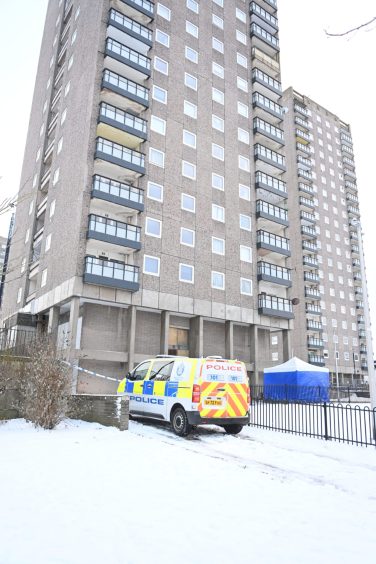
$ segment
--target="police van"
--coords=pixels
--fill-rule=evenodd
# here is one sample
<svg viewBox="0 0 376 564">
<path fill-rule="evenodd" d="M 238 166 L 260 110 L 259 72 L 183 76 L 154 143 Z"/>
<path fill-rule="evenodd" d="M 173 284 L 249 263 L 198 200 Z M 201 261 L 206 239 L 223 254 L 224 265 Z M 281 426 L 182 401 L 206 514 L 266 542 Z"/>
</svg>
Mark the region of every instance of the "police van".
<svg viewBox="0 0 376 564">
<path fill-rule="evenodd" d="M 130 414 L 170 422 L 173 430 L 177 435 L 184 436 L 188 435 L 193 426 L 204 424 L 215 424 L 223 427 L 228 434 L 238 434 L 243 426 L 249 423 L 250 392 L 245 364 L 236 360 L 226 360 L 218 357 L 194 358 L 160 355 L 152 359 L 146 360 L 133 369 L 120 383 L 117 392 L 121 395 L 128 395 L 130 399 Z"/>
</svg>

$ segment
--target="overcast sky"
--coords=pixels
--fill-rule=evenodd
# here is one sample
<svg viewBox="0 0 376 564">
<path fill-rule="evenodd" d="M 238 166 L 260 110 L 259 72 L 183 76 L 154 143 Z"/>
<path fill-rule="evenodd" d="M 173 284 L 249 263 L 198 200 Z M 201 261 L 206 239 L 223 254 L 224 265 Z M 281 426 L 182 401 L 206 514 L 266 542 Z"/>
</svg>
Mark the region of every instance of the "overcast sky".
<svg viewBox="0 0 376 564">
<path fill-rule="evenodd" d="M 376 263 L 374 259 L 372 245 L 376 244 L 375 192 L 376 188 L 374 162 L 376 158 L 375 145 L 376 120 L 375 101 L 375 89 L 376 85 L 374 56 L 376 52 L 376 25 L 344 38 L 327 38 L 324 31 L 339 33 L 369 20 L 376 15 L 375 0 L 360 0 L 356 3 L 349 0 L 278 0 L 279 13 L 282 79 L 283 89 L 292 86 L 299 92 L 308 96 L 334 113 L 351 125 L 353 137 L 358 180 L 361 215 L 364 237 L 368 284 L 372 317 L 376 334 Z M 0 97 L 1 136 L 0 141 L 0 199 L 16 194 L 18 189 L 31 103 L 47 4 L 47 0 L 0 0 L 0 63 L 2 82 Z M 0 216 L 0 235 L 7 235 L 9 220 L 8 216 Z"/>
</svg>

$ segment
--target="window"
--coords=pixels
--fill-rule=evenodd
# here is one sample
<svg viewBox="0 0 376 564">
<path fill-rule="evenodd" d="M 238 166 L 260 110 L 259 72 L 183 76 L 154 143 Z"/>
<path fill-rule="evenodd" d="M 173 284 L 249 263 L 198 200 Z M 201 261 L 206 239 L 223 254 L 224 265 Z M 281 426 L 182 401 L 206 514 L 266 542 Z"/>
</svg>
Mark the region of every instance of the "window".
<svg viewBox="0 0 376 564">
<path fill-rule="evenodd" d="M 243 129 L 239 128 L 238 129 L 238 140 L 245 143 L 249 145 L 250 140 L 249 133 L 249 132 Z"/>
<path fill-rule="evenodd" d="M 22 298 L 22 288 L 19 288 L 17 294 L 17 303 L 20 303 Z"/>
<path fill-rule="evenodd" d="M 57 147 L 57 153 L 58 155 L 61 151 L 63 146 L 63 137 L 61 137 L 58 142 Z"/>
<path fill-rule="evenodd" d="M 247 58 L 243 55 L 239 53 L 237 53 L 237 63 L 241 66 L 245 68 L 247 68 L 248 65 Z"/>
<path fill-rule="evenodd" d="M 196 147 L 196 135 L 193 133 L 189 131 L 185 130 L 183 130 L 183 144 L 184 144 L 195 149 Z"/>
<path fill-rule="evenodd" d="M 196 165 L 193 164 L 186 161 L 182 161 L 182 175 L 185 177 L 195 180 L 196 178 Z"/>
<path fill-rule="evenodd" d="M 39 148 L 36 154 L 36 161 L 37 163 L 40 158 L 41 153 L 41 149 Z"/>
<path fill-rule="evenodd" d="M 150 129 L 162 135 L 166 135 L 166 121 L 156 116 L 152 115 L 151 118 L 150 125 Z"/>
<path fill-rule="evenodd" d="M 242 77 L 237 77 L 237 87 L 243 91 L 246 92 L 248 92 L 248 84 L 247 80 L 240 78 Z"/>
<path fill-rule="evenodd" d="M 152 95 L 153 99 L 165 104 L 167 103 L 167 91 L 159 86 L 153 85 L 153 90 Z"/>
<path fill-rule="evenodd" d="M 150 361 L 146 361 L 140 365 L 135 369 L 132 372 L 130 378 L 133 381 L 140 381 L 144 380 L 149 370 L 151 363 Z"/>
<path fill-rule="evenodd" d="M 158 2 L 157 7 L 157 14 L 161 16 L 163 18 L 169 21 L 170 21 L 171 17 L 171 10 L 162 4 Z"/>
<path fill-rule="evenodd" d="M 160 238 L 162 233 L 162 222 L 159 220 L 150 217 L 146 217 L 145 230 L 145 234 L 154 237 Z"/>
<path fill-rule="evenodd" d="M 195 233 L 193 230 L 181 227 L 181 231 L 180 238 L 180 243 L 187 246 L 194 247 L 195 245 Z"/>
<path fill-rule="evenodd" d="M 213 157 L 222 161 L 224 161 L 224 148 L 216 144 L 212 143 L 212 155 Z"/>
<path fill-rule="evenodd" d="M 245 45 L 247 44 L 247 40 L 246 35 L 238 30 L 236 30 L 236 39 L 240 42 Z"/>
<path fill-rule="evenodd" d="M 223 4 L 224 0 L 213 0 L 214 3 L 221 7 L 223 7 Z"/>
<path fill-rule="evenodd" d="M 30 233 L 30 229 L 27 229 L 26 233 L 25 234 L 25 244 L 29 241 Z"/>
<path fill-rule="evenodd" d="M 240 281 L 240 290 L 241 294 L 245 295 L 252 296 L 252 280 L 244 278 L 241 278 Z"/>
<path fill-rule="evenodd" d="M 159 167 L 164 168 L 164 162 L 165 156 L 164 152 L 158 150 L 153 148 L 149 148 L 149 163 L 153 164 Z"/>
<path fill-rule="evenodd" d="M 26 257 L 24 257 L 21 262 L 21 270 L 20 268 L 21 274 L 25 271 L 26 267 Z"/>
<path fill-rule="evenodd" d="M 220 65 L 214 62 L 212 62 L 212 73 L 219 77 L 223 79 L 224 77 L 224 68 Z"/>
<path fill-rule="evenodd" d="M 68 94 L 70 90 L 70 80 L 66 85 L 64 91 L 64 96 L 65 98 Z"/>
<path fill-rule="evenodd" d="M 168 75 L 168 62 L 164 60 L 159 57 L 155 56 L 154 59 L 154 69 L 155 69 L 163 74 Z"/>
<path fill-rule="evenodd" d="M 187 101 L 184 101 L 184 114 L 189 116 L 195 119 L 197 119 L 197 106 Z"/>
<path fill-rule="evenodd" d="M 78 19 L 80 12 L 80 7 L 79 5 L 75 13 L 74 20 L 76 21 Z"/>
<path fill-rule="evenodd" d="M 196 91 L 197 91 L 197 78 L 187 73 L 185 73 L 185 77 L 184 82 L 186 86 Z"/>
<path fill-rule="evenodd" d="M 221 91 L 215 88 L 212 88 L 212 99 L 217 102 L 223 105 L 224 103 L 224 93 Z"/>
<path fill-rule="evenodd" d="M 239 158 L 239 168 L 247 172 L 250 172 L 250 160 L 247 158 L 243 156 L 239 155 L 238 160 Z"/>
<path fill-rule="evenodd" d="M 29 214 L 30 216 L 32 212 L 34 207 L 34 203 L 32 200 L 29 205 Z M 0 248 L 2 248 L 1 246 Z"/>
<path fill-rule="evenodd" d="M 239 222 L 240 228 L 244 230 L 251 231 L 251 217 L 247 215 L 241 214 L 240 214 L 239 218 Z"/>
<path fill-rule="evenodd" d="M 199 7 L 198 3 L 194 0 L 187 0 L 187 8 L 198 14 L 199 12 Z"/>
<path fill-rule="evenodd" d="M 181 200 L 181 207 L 182 209 L 190 212 L 195 213 L 195 197 L 189 195 L 184 193 L 182 193 Z"/>
<path fill-rule="evenodd" d="M 52 183 L 53 187 L 54 186 L 56 185 L 59 179 L 59 168 L 57 168 L 54 173 Z"/>
<path fill-rule="evenodd" d="M 187 46 L 185 48 L 185 57 L 192 62 L 196 64 L 198 63 L 198 52 L 191 48 Z"/>
<path fill-rule="evenodd" d="M 250 201 L 251 192 L 249 186 L 246 186 L 242 184 L 239 184 L 239 197 L 245 200 Z"/>
<path fill-rule="evenodd" d="M 186 32 L 195 37 L 198 38 L 198 27 L 190 22 L 188 21 L 186 21 Z"/>
<path fill-rule="evenodd" d="M 76 40 L 77 36 L 77 30 L 75 30 L 72 35 L 71 40 L 71 45 L 73 45 Z"/>
<path fill-rule="evenodd" d="M 212 204 L 212 219 L 220 222 L 224 222 L 225 220 L 225 211 L 224 207 L 214 204 Z"/>
<path fill-rule="evenodd" d="M 67 113 L 67 108 L 65 108 L 62 113 L 60 123 L 62 126 L 65 121 Z"/>
<path fill-rule="evenodd" d="M 224 132 L 224 119 L 221 118 L 213 114 L 212 117 L 212 127 L 222 132 Z"/>
<path fill-rule="evenodd" d="M 143 268 L 143 273 L 155 276 L 159 276 L 160 274 L 160 259 L 157 257 L 146 255 L 144 255 Z"/>
<path fill-rule="evenodd" d="M 51 241 L 52 235 L 50 234 L 46 237 L 45 246 L 45 252 L 46 252 L 50 249 L 51 245 Z"/>
<path fill-rule="evenodd" d="M 69 59 L 67 68 L 69 69 L 67 70 L 70 70 L 73 64 L 74 58 L 73 53 Z"/>
<path fill-rule="evenodd" d="M 225 276 L 222 272 L 212 271 L 211 276 L 211 284 L 212 288 L 222 290 L 226 289 L 225 288 Z"/>
<path fill-rule="evenodd" d="M 224 189 L 224 177 L 218 174 L 214 173 L 212 173 L 212 187 L 223 191 Z"/>
<path fill-rule="evenodd" d="M 221 29 L 223 29 L 224 25 L 223 19 L 219 17 L 214 14 L 212 16 L 212 22 L 213 24 Z"/>
<path fill-rule="evenodd" d="M 236 8 L 236 18 L 245 23 L 246 23 L 246 15 L 243 11 L 238 8 Z"/>
<path fill-rule="evenodd" d="M 272 347 L 274 344 L 274 346 L 278 345 L 278 336 L 276 335 L 272 335 L 271 338 L 271 343 Z"/>
<path fill-rule="evenodd" d="M 167 47 L 169 47 L 170 41 L 170 36 L 164 32 L 158 29 L 156 29 L 155 36 L 155 41 Z"/>
<path fill-rule="evenodd" d="M 186 264 L 180 263 L 179 266 L 179 281 L 185 282 L 188 283 L 194 283 L 194 267 Z"/>
<path fill-rule="evenodd" d="M 248 106 L 240 102 L 238 102 L 238 113 L 243 116 L 247 118 L 248 118 Z"/>
<path fill-rule="evenodd" d="M 240 260 L 244 262 L 252 263 L 252 251 L 251 247 L 241 245 L 240 248 Z"/>
<path fill-rule="evenodd" d="M 153 182 L 149 181 L 147 187 L 147 195 L 149 199 L 155 200 L 161 202 L 163 201 L 163 186 Z"/>
<path fill-rule="evenodd" d="M 212 253 L 215 254 L 224 255 L 225 253 L 225 240 L 221 238 L 212 237 Z"/>
<path fill-rule="evenodd" d="M 52 218 L 55 212 L 56 205 L 56 201 L 55 199 L 51 202 L 49 212 L 49 217 Z"/>
<path fill-rule="evenodd" d="M 45 269 L 42 271 L 41 282 L 41 287 L 44 287 L 46 285 L 47 281 L 47 269 Z"/>
<path fill-rule="evenodd" d="M 224 43 L 216 38 L 214 36 L 212 39 L 212 45 L 213 49 L 214 49 L 221 53 L 224 53 Z"/>
</svg>

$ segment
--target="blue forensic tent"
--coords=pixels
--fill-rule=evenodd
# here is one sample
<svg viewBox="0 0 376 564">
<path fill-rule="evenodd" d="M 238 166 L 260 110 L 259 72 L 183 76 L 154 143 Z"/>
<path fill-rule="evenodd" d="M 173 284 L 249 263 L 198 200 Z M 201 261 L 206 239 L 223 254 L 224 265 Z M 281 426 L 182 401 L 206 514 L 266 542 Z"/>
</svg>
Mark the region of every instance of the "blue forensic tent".
<svg viewBox="0 0 376 564">
<path fill-rule="evenodd" d="M 312 365 L 303 361 L 296 357 L 295 357 L 280 365 L 264 369 L 264 399 L 275 400 L 317 402 L 329 401 L 329 372 L 328 368 Z"/>
</svg>

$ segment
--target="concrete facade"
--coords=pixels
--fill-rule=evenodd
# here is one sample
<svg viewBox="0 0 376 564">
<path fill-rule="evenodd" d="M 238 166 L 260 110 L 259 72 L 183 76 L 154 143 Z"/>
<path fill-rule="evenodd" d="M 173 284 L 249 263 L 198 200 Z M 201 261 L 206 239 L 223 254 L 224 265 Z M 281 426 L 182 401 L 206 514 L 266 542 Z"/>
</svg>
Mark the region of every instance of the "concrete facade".
<svg viewBox="0 0 376 564">
<path fill-rule="evenodd" d="M 4 293 L 3 323 L 17 323 L 17 312 L 28 313 L 49 332 L 57 331 L 60 346 L 67 349 L 67 357 L 85 367 L 117 377 L 143 359 L 159 353 L 202 355 L 217 354 L 244 359 L 253 380 L 258 382 L 263 367 L 286 360 L 290 354 L 287 336 L 292 318 L 289 226 L 279 58 L 277 8 L 275 0 L 210 2 L 170 0 L 156 3 L 146 0 L 56 0 L 49 2 L 34 95 L 21 182 L 20 197 L 10 255 L 11 268 L 19 274 L 7 282 Z"/>
</svg>

